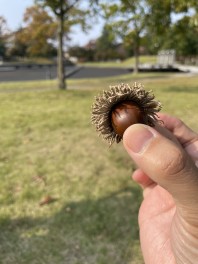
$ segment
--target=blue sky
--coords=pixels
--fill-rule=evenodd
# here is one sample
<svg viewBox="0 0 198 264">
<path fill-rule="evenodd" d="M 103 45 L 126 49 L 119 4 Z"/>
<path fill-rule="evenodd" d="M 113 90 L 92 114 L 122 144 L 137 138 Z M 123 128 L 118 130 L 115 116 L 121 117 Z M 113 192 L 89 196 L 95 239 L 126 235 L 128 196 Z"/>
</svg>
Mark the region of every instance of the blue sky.
<svg viewBox="0 0 198 264">
<path fill-rule="evenodd" d="M 23 15 L 24 12 L 27 7 L 32 5 L 33 4 L 33 0 L 0 0 L 0 16 L 4 16 L 6 18 L 8 25 L 11 30 L 13 30 L 20 26 L 22 21 Z"/>
<path fill-rule="evenodd" d="M 26 8 L 29 6 L 33 5 L 34 1 L 35 0 L 0 0 L 0 16 L 4 16 L 7 21 L 7 23 L 10 29 L 13 30 L 17 29 L 18 27 L 22 25 L 23 14 Z M 70 42 L 73 44 L 82 45 L 87 44 L 88 40 L 97 38 L 100 34 L 102 25 L 102 23 L 99 23 L 99 25 L 94 26 L 92 30 L 88 33 L 86 34 L 80 31 L 79 27 L 74 28 L 73 33 L 74 34 L 71 34 L 72 41 Z"/>
</svg>

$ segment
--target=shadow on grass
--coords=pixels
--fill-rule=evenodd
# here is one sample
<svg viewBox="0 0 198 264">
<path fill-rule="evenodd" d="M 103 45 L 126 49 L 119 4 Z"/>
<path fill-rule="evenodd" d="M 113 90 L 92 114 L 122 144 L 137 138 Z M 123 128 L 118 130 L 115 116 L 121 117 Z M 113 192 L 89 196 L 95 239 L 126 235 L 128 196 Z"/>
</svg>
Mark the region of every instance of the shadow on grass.
<svg viewBox="0 0 198 264">
<path fill-rule="evenodd" d="M 178 92 L 178 93 L 182 92 L 193 93 L 198 93 L 198 87 L 194 87 L 182 86 L 178 87 L 178 86 L 173 87 L 175 86 L 171 86 L 167 89 L 164 90 L 167 92 L 175 92 L 173 93 Z"/>
<path fill-rule="evenodd" d="M 106 197 L 96 200 L 87 200 L 65 204 L 58 213 L 49 218 L 21 218 L 15 220 L 9 219 L 1 219 L 0 234 L 1 245 L 0 250 L 0 255 L 4 257 L 4 254 L 11 256 L 14 262 L 4 262 L 7 263 L 65 263 L 69 264 L 86 263 L 90 264 L 117 263 L 128 263 L 134 258 L 133 263 L 142 263 L 135 260 L 136 259 L 141 259 L 137 250 L 139 233 L 137 220 L 139 207 L 141 198 L 140 190 L 135 187 L 118 191 Z"/>
</svg>

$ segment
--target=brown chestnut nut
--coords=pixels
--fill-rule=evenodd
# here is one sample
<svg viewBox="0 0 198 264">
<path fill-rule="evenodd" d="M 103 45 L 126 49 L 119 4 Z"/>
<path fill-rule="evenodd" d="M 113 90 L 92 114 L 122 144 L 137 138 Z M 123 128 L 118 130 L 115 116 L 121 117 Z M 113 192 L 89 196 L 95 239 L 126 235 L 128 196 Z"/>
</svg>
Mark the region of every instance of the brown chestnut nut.
<svg viewBox="0 0 198 264">
<path fill-rule="evenodd" d="M 111 86 L 109 90 L 103 91 L 102 94 L 95 98 L 95 102 L 92 107 L 92 111 L 91 122 L 95 125 L 96 129 L 111 146 L 113 142 L 119 143 L 122 139 L 124 131 L 131 125 L 137 123 L 142 123 L 150 126 L 154 126 L 156 122 L 159 122 L 158 117 L 156 113 L 161 110 L 161 106 L 160 102 L 154 100 L 154 95 L 150 91 L 146 91 L 141 83 L 135 83 L 131 86 L 123 83 L 115 86 Z"/>
<path fill-rule="evenodd" d="M 130 101 L 124 101 L 114 106 L 111 113 L 111 120 L 112 126 L 114 130 L 118 135 L 122 137 L 124 133 L 125 130 L 130 126 L 137 123 L 142 123 L 143 121 L 143 114 L 139 107 L 137 105 Z"/>
</svg>

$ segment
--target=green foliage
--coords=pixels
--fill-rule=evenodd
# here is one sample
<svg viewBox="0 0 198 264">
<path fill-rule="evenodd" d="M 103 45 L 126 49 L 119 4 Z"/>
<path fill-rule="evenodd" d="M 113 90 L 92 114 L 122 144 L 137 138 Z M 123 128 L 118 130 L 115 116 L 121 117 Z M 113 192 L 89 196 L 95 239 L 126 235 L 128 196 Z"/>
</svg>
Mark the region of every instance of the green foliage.
<svg viewBox="0 0 198 264">
<path fill-rule="evenodd" d="M 69 31 L 69 26 L 71 26 L 77 24 L 81 24 L 82 27 L 85 28 L 85 25 L 86 15 L 89 13 L 88 10 L 83 10 L 79 5 L 81 1 L 82 0 L 65 0 L 67 1 L 61 0 L 36 0 L 36 3 L 40 4 L 41 6 L 45 8 L 46 7 L 50 8 L 53 13 L 54 13 L 56 17 L 63 19 L 65 22 L 66 20 L 65 27 L 66 25 L 65 31 Z"/>
<path fill-rule="evenodd" d="M 161 49 L 167 48 L 176 49 L 177 54 L 187 55 L 190 54 L 197 55 L 197 38 L 196 40 L 197 32 L 197 25 L 196 10 L 198 10 L 198 2 L 195 0 L 188 1 L 180 0 L 158 0 L 160 1 L 150 0 L 133 1 L 123 0 L 115 0 L 110 2 L 102 1 L 101 7 L 103 11 L 103 15 L 106 19 L 108 23 L 110 23 L 115 34 L 122 39 L 126 47 L 133 49 L 130 53 L 138 57 L 139 47 L 144 47 L 147 52 L 151 54 L 156 54 Z M 186 28 L 189 30 L 184 30 L 184 24 L 185 17 L 189 17 L 189 22 L 186 18 Z M 192 26 L 193 16 L 194 18 L 194 25 Z M 176 22 L 174 18 L 178 14 Z"/>
<path fill-rule="evenodd" d="M 95 56 L 95 60 L 98 61 L 104 61 L 114 59 L 118 57 L 119 56 L 116 52 L 116 40 L 114 32 L 112 31 L 110 27 L 106 24 L 105 26 L 104 24 L 103 30 L 101 35 L 97 40 L 96 45 Z"/>
<path fill-rule="evenodd" d="M 53 12 L 58 16 L 61 16 L 62 14 L 66 16 L 68 14 L 69 10 L 73 8 L 79 1 L 80 0 L 75 0 L 71 1 L 67 0 L 66 1 L 60 0 L 37 0 L 36 3 L 38 3 L 42 5 L 44 7 L 50 7 Z"/>
<path fill-rule="evenodd" d="M 195 10 L 198 10 L 198 4 L 197 0 L 187 0 L 189 1 L 183 0 L 174 0 L 172 3 L 173 10 L 177 13 L 186 13 L 188 12 L 190 8 L 195 8 Z"/>
<path fill-rule="evenodd" d="M 192 21 L 194 16 L 197 16 L 193 14 L 198 7 L 198 2 L 193 0 L 192 1 L 176 0 L 173 1 L 169 0 L 161 0 L 157 1 L 153 0 L 147 0 L 149 10 L 147 28 L 146 35 L 148 39 L 148 43 L 154 43 L 150 48 L 151 53 L 156 53 L 159 49 L 170 48 L 176 50 L 177 54 L 181 55 L 191 55 L 189 54 L 197 55 L 197 37 L 196 39 L 197 31 L 197 25 L 192 25 Z M 181 16 L 177 16 L 177 20 L 173 19 L 177 13 Z"/>
<path fill-rule="evenodd" d="M 163 46 L 165 48 L 174 48 L 177 52 L 178 55 L 187 56 L 198 54 L 198 40 L 197 36 L 198 32 L 198 28 L 197 27 L 192 21 L 193 18 L 188 16 L 184 16 L 184 17 L 174 24 L 171 28 L 169 33 L 169 37 L 165 42 Z"/>
<path fill-rule="evenodd" d="M 0 56 L 3 56 L 1 57 L 5 56 L 6 51 L 6 47 L 4 41 L 0 40 Z"/>
<path fill-rule="evenodd" d="M 139 62 L 138 61 L 141 35 L 145 29 L 146 25 L 146 15 L 147 9 L 145 0 L 137 0 L 133 1 L 121 0 L 119 1 L 115 0 L 110 3 L 102 4 L 102 8 L 105 16 L 115 33 L 123 40 L 127 42 L 126 46 L 131 47 L 132 50 L 136 59 L 136 62 L 134 66 L 134 72 L 138 72 L 138 66 Z"/>
<path fill-rule="evenodd" d="M 77 57 L 79 62 L 92 61 L 94 61 L 95 55 L 95 43 L 93 48 L 91 47 L 89 47 L 89 43 L 88 42 L 88 47 L 74 46 L 69 48 L 68 51 L 69 55 L 72 57 Z M 90 46 L 92 46 L 91 43 Z"/>
<path fill-rule="evenodd" d="M 123 43 L 117 43 L 116 38 L 116 36 L 114 32 L 109 24 L 105 24 L 103 28 L 101 36 L 95 41 L 90 41 L 86 46 L 82 47 L 78 46 L 74 47 L 71 47 L 68 52 L 69 52 L 70 56 L 73 56 L 78 58 L 80 62 L 91 61 L 108 61 L 117 59 L 121 59 L 122 60 L 126 58 L 128 54 L 127 54 L 126 50 L 122 44 Z"/>
<path fill-rule="evenodd" d="M 109 24 L 114 25 L 114 28 L 115 32 L 119 33 L 120 36 L 124 36 L 132 31 L 134 31 L 137 37 L 138 36 L 139 36 L 145 26 L 145 2 L 144 0 L 138 1 L 133 1 L 133 2 L 121 0 L 119 1 L 113 0 L 115 1 L 111 1 L 111 4 L 105 4 L 101 5 L 104 13 L 105 18 L 107 19 Z"/>
<path fill-rule="evenodd" d="M 157 1 L 153 0 L 148 0 L 148 4 L 149 10 L 147 16 L 147 31 L 151 38 L 155 42 L 156 40 L 158 48 L 162 43 L 163 43 L 167 33 L 171 24 L 171 13 L 172 11 L 171 6 L 171 2 L 168 0 L 161 0 Z"/>
</svg>

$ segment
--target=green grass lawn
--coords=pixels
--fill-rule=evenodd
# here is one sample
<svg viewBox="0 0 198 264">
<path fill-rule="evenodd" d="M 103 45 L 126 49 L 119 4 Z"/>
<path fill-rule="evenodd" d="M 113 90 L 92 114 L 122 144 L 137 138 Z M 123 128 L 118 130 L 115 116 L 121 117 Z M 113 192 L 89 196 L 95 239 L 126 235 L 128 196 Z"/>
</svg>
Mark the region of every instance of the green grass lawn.
<svg viewBox="0 0 198 264">
<path fill-rule="evenodd" d="M 139 245 L 137 220 L 138 210 L 142 197 L 140 189 L 130 178 L 132 172 L 135 167 L 124 150 L 121 143 L 110 148 L 97 135 L 90 122 L 90 111 L 94 96 L 107 87 L 111 83 L 118 81 L 141 81 L 149 91 L 151 88 L 163 105 L 163 111 L 178 116 L 194 129 L 198 131 L 197 114 L 198 86 L 198 77 L 174 77 L 170 75 L 140 75 L 132 77 L 128 75 L 111 78 L 82 80 L 68 82 L 68 91 L 56 91 L 54 82 L 0 83 L 0 99 L 1 103 L 0 120 L 1 127 L 0 142 L 0 263 L 7 264 L 86 264 L 143 264 Z M 38 205 L 47 196 L 54 198 L 54 202 L 43 206 Z M 36 88 L 41 90 L 32 90 Z"/>
<path fill-rule="evenodd" d="M 135 59 L 136 58 L 132 57 L 122 61 L 116 60 L 118 61 L 112 60 L 114 61 L 98 62 L 91 62 L 81 63 L 81 65 L 89 66 L 104 67 L 133 67 L 135 63 Z M 157 60 L 157 57 L 153 55 L 149 55 L 151 56 L 140 56 L 139 59 L 139 63 L 142 64 L 148 63 L 151 64 L 156 64 Z"/>
</svg>

